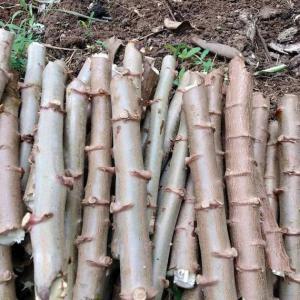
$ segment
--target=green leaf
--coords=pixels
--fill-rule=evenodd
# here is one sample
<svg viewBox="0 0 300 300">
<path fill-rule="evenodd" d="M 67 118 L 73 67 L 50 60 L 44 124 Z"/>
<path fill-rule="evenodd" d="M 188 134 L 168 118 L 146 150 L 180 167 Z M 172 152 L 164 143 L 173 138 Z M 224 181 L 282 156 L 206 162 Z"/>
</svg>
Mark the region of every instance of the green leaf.
<svg viewBox="0 0 300 300">
<path fill-rule="evenodd" d="M 209 49 L 206 49 L 201 53 L 200 58 L 202 61 L 203 61 L 209 53 L 210 52 Z"/>
<path fill-rule="evenodd" d="M 187 58 L 188 50 L 186 47 L 184 50 L 183 48 L 183 51 L 177 56 L 183 60 Z"/>
<path fill-rule="evenodd" d="M 171 54 L 176 55 L 177 50 L 176 47 L 172 46 L 174 45 L 168 44 L 166 45 L 165 46 L 165 47 Z"/>
<path fill-rule="evenodd" d="M 185 58 L 189 58 L 194 56 L 196 54 L 201 51 L 201 48 L 200 47 L 197 47 L 190 49 L 187 53 Z"/>
<path fill-rule="evenodd" d="M 202 67 L 204 72 L 209 73 L 211 70 L 213 66 L 213 63 L 211 59 L 206 60 L 208 61 L 203 62 Z"/>
<path fill-rule="evenodd" d="M 23 11 L 21 10 L 16 11 L 13 15 L 12 15 L 10 23 L 11 21 L 12 23 L 17 16 L 18 18 L 18 16 L 23 14 Z"/>
<path fill-rule="evenodd" d="M 173 83 L 175 86 L 179 86 L 180 82 L 181 81 L 183 76 L 185 72 L 186 71 L 184 67 L 182 67 L 179 72 L 176 78 Z"/>
</svg>

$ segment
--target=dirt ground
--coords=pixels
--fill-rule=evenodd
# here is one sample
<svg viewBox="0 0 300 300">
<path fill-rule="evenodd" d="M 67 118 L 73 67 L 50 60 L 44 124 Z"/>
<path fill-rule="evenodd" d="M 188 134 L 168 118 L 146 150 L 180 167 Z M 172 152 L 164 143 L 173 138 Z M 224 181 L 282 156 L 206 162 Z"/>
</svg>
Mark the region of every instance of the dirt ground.
<svg viewBox="0 0 300 300">
<path fill-rule="evenodd" d="M 242 51 L 245 57 L 256 56 L 255 66 L 249 66 L 250 69 L 262 69 L 276 64 L 276 57 L 270 63 L 266 58 L 266 54 L 259 39 L 255 38 L 253 44 L 246 36 L 246 27 L 239 17 L 243 11 L 249 12 L 255 17 L 260 15 L 263 10 L 274 9 L 280 11 L 278 15 L 264 19 L 258 18 L 257 25 L 263 38 L 267 44 L 272 41 L 276 41 L 278 34 L 285 29 L 295 25 L 295 18 L 300 12 L 300 1 L 292 0 L 280 0 L 276 1 L 270 0 L 242 0 L 238 1 L 232 0 L 197 1 L 187 0 L 154 0 L 150 1 L 130 0 L 107 0 L 103 1 L 97 1 L 93 11 L 95 17 L 111 16 L 111 20 L 107 22 L 93 22 L 88 29 L 81 25 L 77 16 L 49 10 L 39 15 L 38 21 L 46 26 L 42 38 L 43 42 L 54 46 L 77 49 L 73 51 L 48 49 L 50 59 L 65 58 L 72 73 L 76 74 L 87 55 L 98 50 L 94 46 L 96 40 L 102 41 L 114 35 L 125 42 L 132 39 L 140 39 L 139 45 L 145 48 L 146 54 L 158 58 L 158 64 L 163 56 L 168 53 L 164 45 L 184 42 L 189 44 L 191 34 L 197 34 L 203 39 L 215 41 L 233 46 Z M 284 93 L 296 93 L 300 91 L 299 80 L 293 72 L 287 72 L 256 77 L 254 81 L 254 89 L 259 90 L 270 96 L 273 104 Z M 52 8 L 70 10 L 87 15 L 91 14 L 90 6 L 93 1 L 87 0 L 76 1 L 70 0 L 62 0 Z M 188 28 L 175 32 L 166 29 L 154 35 L 152 31 L 163 25 L 163 21 L 166 17 L 180 21 L 188 20 L 194 28 Z M 19 1 L 11 0 L 3 4 L 10 4 L 11 9 L 0 10 L 0 19 L 7 19 L 17 8 L 12 6 Z M 300 17 L 298 23 L 299 31 L 289 43 L 300 41 Z M 287 64 L 292 57 L 288 55 L 280 55 L 280 61 Z M 216 59 L 216 65 L 226 62 L 221 56 Z"/>
</svg>

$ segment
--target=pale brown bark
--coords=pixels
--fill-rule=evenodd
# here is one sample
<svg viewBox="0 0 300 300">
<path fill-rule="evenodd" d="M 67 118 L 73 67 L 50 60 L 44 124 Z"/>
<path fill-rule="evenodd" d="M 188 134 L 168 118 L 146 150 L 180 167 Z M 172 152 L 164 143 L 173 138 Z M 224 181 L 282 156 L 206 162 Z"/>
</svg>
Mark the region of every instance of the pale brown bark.
<svg viewBox="0 0 300 300">
<path fill-rule="evenodd" d="M 299 96 L 288 94 L 281 99 L 278 110 L 278 116 L 280 128 L 280 135 L 278 139 L 279 145 L 280 181 L 280 188 L 281 192 L 279 196 L 280 204 L 280 224 L 284 234 L 284 239 L 285 247 L 291 263 L 291 267 L 298 273 L 300 272 L 300 212 L 299 208 L 300 166 L 300 136 L 299 125 L 300 121 L 299 102 Z M 280 289 L 280 299 L 299 299 L 300 291 L 300 284 L 286 280 L 281 282 Z"/>
<path fill-rule="evenodd" d="M 2 100 L 2 96 L 6 85 L 11 77 L 10 69 L 9 67 L 9 63 L 12 45 L 14 40 L 15 34 L 13 33 L 0 28 L 0 80 L 0 101 Z"/>
<path fill-rule="evenodd" d="M 268 98 L 264 97 L 262 93 L 257 92 L 253 93 L 252 108 L 252 125 L 253 147 L 253 154 L 258 168 L 263 176 L 265 171 L 266 157 L 266 151 L 268 135 L 268 122 L 270 106 L 270 102 Z"/>
<path fill-rule="evenodd" d="M 10 245 L 16 242 L 21 242 L 24 237 L 24 231 L 21 226 L 21 222 L 23 211 L 20 181 L 21 183 L 22 170 L 19 166 L 19 144 L 18 121 L 18 111 L 20 102 L 17 85 L 17 78 L 13 78 L 7 85 L 2 98 L 2 103 L 0 113 L 0 179 L 1 185 L 0 208 L 0 245 Z"/>
<path fill-rule="evenodd" d="M 152 175 L 151 179 L 148 183 L 147 187 L 148 199 L 148 211 L 147 215 L 148 219 L 150 232 L 153 232 L 153 229 L 155 221 L 155 213 L 157 202 L 160 175 L 163 156 L 163 146 L 168 105 L 169 101 L 169 93 L 170 93 L 175 75 L 175 68 L 176 62 L 173 56 L 167 55 L 163 60 L 159 80 L 154 97 L 154 102 L 151 106 L 151 112 L 150 129 L 147 147 L 146 146 L 145 164 L 145 168 L 150 171 L 151 171 Z"/>
<path fill-rule="evenodd" d="M 190 71 L 185 72 L 175 93 L 170 103 L 167 115 L 166 126 L 164 141 L 163 148 L 164 154 L 163 161 L 163 165 L 165 164 L 168 158 L 174 144 L 174 139 L 177 133 L 180 120 L 180 114 L 182 106 L 183 90 L 190 82 Z"/>
<path fill-rule="evenodd" d="M 187 129 L 184 115 L 182 112 L 179 129 L 177 135 L 172 157 L 169 168 L 165 186 L 164 185 L 158 209 L 158 213 L 153 240 L 154 247 L 153 250 L 153 257 L 152 261 L 153 269 L 153 282 L 155 287 L 158 292 L 156 296 L 157 300 L 161 299 L 166 280 L 166 274 L 171 242 L 175 228 L 182 200 L 184 196 L 184 191 L 186 176 L 185 159 L 187 155 Z"/>
<path fill-rule="evenodd" d="M 138 88 L 130 76 L 121 70 L 113 79 L 111 83 L 112 99 L 112 113 L 114 146 L 113 150 L 116 167 L 116 201 L 112 203 L 111 210 L 117 218 L 120 252 L 121 294 L 121 299 L 131 299 L 136 300 L 153 298 L 154 294 L 151 282 L 151 274 L 152 276 L 150 243 L 148 235 L 148 224 L 146 216 L 146 182 L 151 176 L 148 171 L 143 170 L 143 163 L 140 127 L 141 113 L 139 99 L 137 90 Z"/>
<path fill-rule="evenodd" d="M 30 170 L 30 165 L 29 158 L 32 150 L 32 146 L 34 139 L 34 130 L 37 124 L 38 118 L 38 112 L 40 104 L 42 77 L 43 70 L 45 66 L 45 56 L 46 52 L 45 47 L 41 44 L 34 42 L 29 45 L 27 52 L 28 55 L 26 72 L 24 82 L 21 86 L 21 96 L 22 104 L 20 112 L 20 132 L 21 136 L 20 159 L 20 164 L 24 171 L 24 173 L 21 182 L 23 192 L 25 190 Z"/>
<path fill-rule="evenodd" d="M 88 102 L 88 93 L 90 89 L 91 58 L 88 58 L 77 77 L 68 86 L 66 92 L 66 115 L 64 143 L 65 165 L 68 175 L 73 177 L 74 181 L 71 189 L 67 191 L 65 214 L 65 261 L 67 268 L 67 289 L 68 287 L 67 299 L 72 299 L 72 293 L 74 285 L 76 268 L 77 252 L 75 241 L 76 237 L 79 232 L 81 221 L 81 202 L 83 195 L 84 162 L 85 158 L 84 151 L 86 139 L 87 112 Z"/>
<path fill-rule="evenodd" d="M 214 128 L 214 140 L 216 155 L 217 163 L 221 178 L 224 176 L 224 155 L 222 143 L 222 136 L 221 138 L 222 130 L 222 126 L 223 104 L 223 96 L 222 92 L 224 77 L 224 71 L 221 69 L 215 69 L 210 73 L 206 76 L 205 81 L 207 93 L 209 104 L 209 111 L 211 123 Z"/>
<path fill-rule="evenodd" d="M 268 129 L 269 137 L 267 145 L 266 156 L 266 163 L 265 176 L 264 176 L 267 195 L 274 215 L 277 220 L 278 216 L 278 198 L 277 193 L 278 195 L 279 181 L 279 168 L 277 140 L 279 135 L 279 129 L 277 121 L 273 120 L 274 121 L 270 121 Z"/>
<path fill-rule="evenodd" d="M 191 170 L 191 174 L 194 186 L 196 201 L 195 207 L 197 224 L 197 231 L 201 252 L 203 276 L 199 276 L 199 282 L 204 290 L 204 295 L 206 299 L 237 299 L 234 278 L 233 258 L 238 254 L 235 249 L 231 247 L 226 222 L 222 178 L 220 177 L 216 159 L 213 130 L 209 115 L 208 102 L 203 79 L 199 74 L 198 81 L 187 87 L 183 97 L 183 108 L 185 113 L 188 129 L 188 140 L 190 152 L 190 156 L 186 160 Z"/>
<path fill-rule="evenodd" d="M 15 275 L 13 272 L 12 260 L 11 255 L 11 251 L 10 247 L 6 246 L 0 246 L 0 299 L 7 300 L 15 300 L 16 298 L 15 285 L 14 278 L 15 280 Z"/>
<path fill-rule="evenodd" d="M 250 74 L 245 69 L 244 61 L 240 58 L 236 57 L 229 63 L 229 78 L 230 82 L 227 92 L 225 111 L 226 162 L 226 180 L 229 204 L 230 206 L 230 218 L 229 223 L 231 227 L 231 233 L 233 245 L 237 250 L 236 267 L 238 287 L 242 297 L 248 300 L 259 300 L 268 299 L 264 253 L 264 242 L 262 239 L 260 221 L 259 201 L 255 186 L 253 152 L 251 133 L 251 117 L 252 107 L 251 103 L 252 93 L 252 82 Z"/>
<path fill-rule="evenodd" d="M 63 150 L 63 119 L 66 72 L 64 63 L 58 60 L 54 62 L 49 62 L 44 71 L 43 76 L 43 89 L 39 117 L 37 139 L 35 151 L 35 163 L 36 171 L 35 186 L 36 192 L 32 214 L 24 218 L 24 226 L 30 231 L 33 251 L 34 271 L 34 277 L 36 293 L 36 297 L 44 300 L 64 294 L 64 283 L 62 278 L 64 251 L 64 213 L 67 179 L 64 173 Z"/>
<path fill-rule="evenodd" d="M 142 82 L 143 68 L 142 55 L 140 51 L 135 47 L 135 43 L 133 42 L 129 42 L 126 46 L 124 55 L 123 64 L 124 68 L 128 70 L 129 71 L 128 75 L 132 80 L 133 83 L 135 87 L 135 93 L 136 93 L 140 103 L 139 104 L 140 109 L 142 112 L 142 102 L 141 104 L 142 97 Z"/>
<path fill-rule="evenodd" d="M 185 199 L 184 199 L 176 226 L 173 241 L 171 260 L 169 268 L 174 275 L 174 283 L 180 287 L 189 289 L 194 287 L 197 273 L 199 270 L 199 266 L 197 258 L 198 242 L 196 238 L 195 229 L 195 200 L 193 188 L 193 183 L 191 177 L 188 178 Z"/>
<path fill-rule="evenodd" d="M 111 132 L 111 103 L 109 95 L 109 85 L 111 78 L 111 64 L 106 54 L 97 54 L 92 57 L 91 68 L 91 85 L 92 103 L 91 134 L 90 145 L 85 148 L 88 155 L 89 170 L 84 200 L 82 201 L 83 209 L 83 221 L 81 235 L 77 238 L 78 252 L 78 264 L 76 281 L 74 289 L 73 300 L 92 299 L 96 299 L 101 296 L 102 287 L 107 268 L 112 262 L 111 258 L 107 256 L 107 240 L 109 225 L 109 215 L 110 193 L 112 172 L 111 157 L 111 147 L 112 143 Z"/>
<path fill-rule="evenodd" d="M 242 55 L 240 51 L 239 51 L 235 48 L 227 45 L 214 42 L 209 42 L 198 37 L 194 35 L 191 37 L 191 41 L 192 43 L 197 45 L 203 49 L 207 49 L 211 52 L 216 54 L 222 56 L 229 58 L 233 58 L 236 56 L 242 57 Z"/>
<path fill-rule="evenodd" d="M 282 236 L 282 232 L 278 226 L 275 216 L 271 208 L 268 198 L 263 177 L 265 168 L 266 153 L 266 149 L 268 134 L 267 128 L 269 113 L 269 100 L 263 97 L 263 95 L 259 93 L 254 93 L 253 97 L 252 118 L 251 129 L 253 140 L 253 155 L 256 165 L 254 174 L 258 195 L 261 204 L 260 209 L 262 217 L 262 230 L 266 243 L 266 252 L 268 265 L 274 274 L 279 276 L 283 276 L 287 273 L 291 272 L 291 270 L 288 257 L 284 249 Z"/>
</svg>

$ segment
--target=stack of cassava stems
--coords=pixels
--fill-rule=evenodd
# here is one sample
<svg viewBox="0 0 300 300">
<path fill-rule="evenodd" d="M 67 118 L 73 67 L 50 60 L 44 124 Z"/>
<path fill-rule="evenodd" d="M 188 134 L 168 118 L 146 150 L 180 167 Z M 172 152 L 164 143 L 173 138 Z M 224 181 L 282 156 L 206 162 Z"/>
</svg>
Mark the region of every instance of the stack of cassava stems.
<svg viewBox="0 0 300 300">
<path fill-rule="evenodd" d="M 108 47 L 108 53 L 98 53 L 87 59 L 78 75 L 68 83 L 66 65 L 60 60 L 45 62 L 46 53 L 43 44 L 33 43 L 29 46 L 27 68 L 24 82 L 17 85 L 17 78 L 9 68 L 9 58 L 14 35 L 0 29 L 0 179 L 2 190 L 0 198 L 0 300 L 16 299 L 15 279 L 22 283 L 22 276 L 15 278 L 10 246 L 20 242 L 28 252 L 28 236 L 31 240 L 35 297 L 40 300 L 55 299 L 119 299 L 134 300 L 174 298 L 175 285 L 182 295 L 181 299 L 233 299 L 261 300 L 279 297 L 283 300 L 300 300 L 300 175 L 300 102 L 299 96 L 288 94 L 279 99 L 277 112 L 270 122 L 270 99 L 257 92 L 253 92 L 252 77 L 239 55 L 230 61 L 226 82 L 224 69 L 216 69 L 207 74 L 187 70 L 176 89 L 173 83 L 176 76 L 176 60 L 168 54 L 163 60 L 159 72 L 154 66 L 154 59 L 143 55 L 132 41 L 126 45 L 123 62 L 118 66 L 114 65 L 115 46 Z M 20 300 L 23 291 L 17 291 Z"/>
</svg>

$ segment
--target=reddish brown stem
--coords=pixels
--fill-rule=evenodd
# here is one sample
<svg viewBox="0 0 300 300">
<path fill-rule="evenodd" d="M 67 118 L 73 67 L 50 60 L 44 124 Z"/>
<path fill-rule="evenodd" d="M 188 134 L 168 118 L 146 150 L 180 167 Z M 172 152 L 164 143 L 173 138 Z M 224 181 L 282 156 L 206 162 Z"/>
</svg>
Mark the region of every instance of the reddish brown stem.
<svg viewBox="0 0 300 300">
<path fill-rule="evenodd" d="M 229 78 L 230 82 L 227 92 L 225 111 L 226 165 L 226 174 L 225 172 L 230 212 L 230 220 L 232 240 L 234 247 L 236 247 L 238 254 L 236 261 L 237 280 L 240 293 L 243 298 L 251 300 L 262 299 L 267 299 L 267 286 L 264 253 L 264 244 L 261 233 L 259 203 L 255 187 L 254 172 L 252 139 L 250 130 L 252 106 L 251 100 L 252 96 L 252 82 L 250 74 L 246 70 L 244 62 L 241 58 L 237 57 L 229 63 Z"/>
<path fill-rule="evenodd" d="M 23 171 L 19 164 L 19 144 L 18 121 L 18 111 L 20 103 L 17 86 L 17 78 L 13 78 L 8 84 L 2 98 L 3 99 L 0 111 L 0 180 L 2 188 L 0 200 L 0 205 L 2 208 L 0 211 L 0 244 L 5 245 L 9 245 L 15 242 L 21 242 L 24 237 L 24 231 L 21 227 L 21 222 L 23 211 L 21 193 L 21 178 Z"/>
<path fill-rule="evenodd" d="M 98 297 L 102 297 L 104 279 L 107 268 L 112 262 L 111 258 L 107 256 L 107 240 L 109 225 L 109 211 L 111 179 L 112 175 L 109 171 L 111 168 L 111 104 L 109 94 L 109 85 L 111 77 L 111 64 L 106 54 L 97 54 L 92 57 L 91 68 L 91 88 L 93 96 L 92 101 L 91 132 L 90 145 L 85 148 L 88 156 L 89 171 L 85 193 L 85 197 L 82 202 L 83 208 L 83 221 L 81 235 L 77 238 L 78 254 L 78 264 L 77 275 L 73 295 L 73 300 L 90 299 L 94 299 Z"/>
<path fill-rule="evenodd" d="M 183 98 L 183 108 L 185 113 L 188 130 L 188 139 L 190 152 L 190 156 L 186 161 L 191 170 L 191 174 L 194 185 L 196 201 L 195 208 L 196 212 L 197 228 L 201 252 L 203 277 L 201 275 L 201 283 L 204 290 L 204 294 L 207 299 L 237 299 L 234 278 L 233 258 L 237 255 L 236 251 L 230 244 L 226 223 L 222 178 L 220 176 L 216 159 L 213 130 L 209 115 L 208 103 L 204 83 L 204 79 L 199 75 L 196 83 L 186 88 Z M 221 274 L 227 274 L 223 277 Z"/>
</svg>

